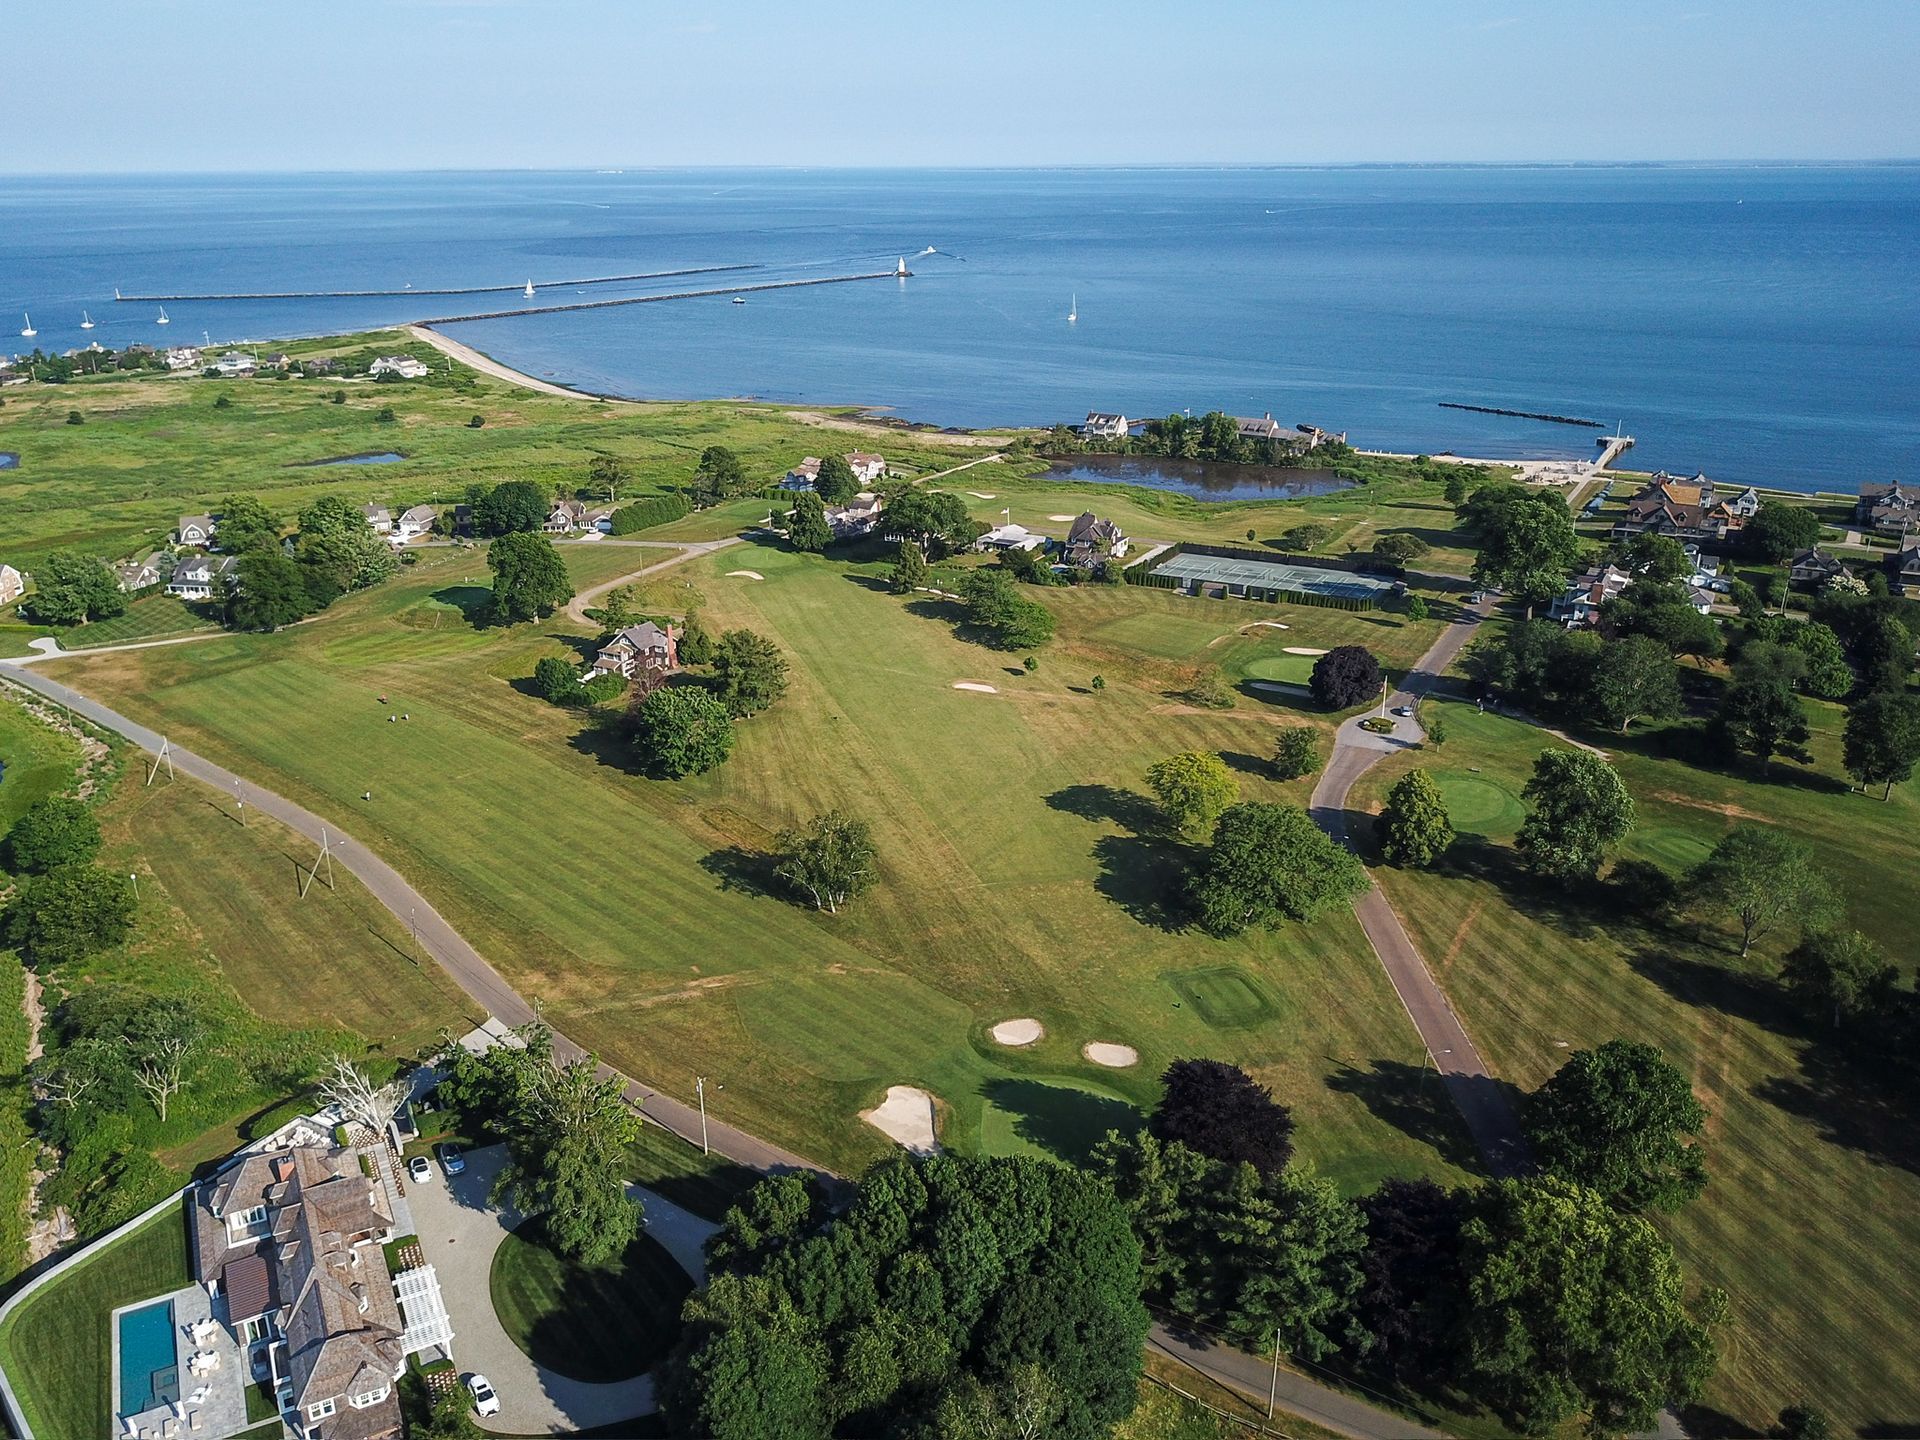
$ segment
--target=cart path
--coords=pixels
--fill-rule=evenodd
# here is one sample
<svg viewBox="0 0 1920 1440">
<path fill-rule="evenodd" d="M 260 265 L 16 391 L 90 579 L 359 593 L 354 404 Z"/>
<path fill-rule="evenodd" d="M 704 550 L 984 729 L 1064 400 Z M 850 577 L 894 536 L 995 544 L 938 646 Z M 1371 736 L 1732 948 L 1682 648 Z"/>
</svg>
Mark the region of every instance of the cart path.
<svg viewBox="0 0 1920 1440">
<path fill-rule="evenodd" d="M 636 570 L 577 593 L 566 609 L 567 618 L 580 624 L 590 626 L 594 623 L 585 613 L 586 608 L 594 601 L 618 587 L 700 556 L 711 554 L 742 542 L 743 536 L 729 536 L 718 540 L 686 543 L 673 557 L 646 565 Z M 676 542 L 626 542 L 651 546 Z"/>
<path fill-rule="evenodd" d="M 1525 1149 L 1520 1123 L 1501 1083 L 1494 1078 L 1380 887 L 1373 883 L 1354 903 L 1355 913 L 1475 1141 L 1495 1175 L 1512 1175 L 1524 1167 Z M 1348 798 L 1355 783 L 1385 755 L 1416 745 L 1424 736 L 1415 720 L 1403 719 L 1397 723 L 1413 737 L 1378 736 L 1360 728 L 1360 716 L 1339 726 L 1333 753 L 1309 800 L 1312 819 L 1336 839 L 1352 847 Z M 1391 707 L 1414 707 L 1436 684 L 1492 607 L 1490 598 L 1475 606 L 1464 606 L 1387 701 Z"/>
</svg>

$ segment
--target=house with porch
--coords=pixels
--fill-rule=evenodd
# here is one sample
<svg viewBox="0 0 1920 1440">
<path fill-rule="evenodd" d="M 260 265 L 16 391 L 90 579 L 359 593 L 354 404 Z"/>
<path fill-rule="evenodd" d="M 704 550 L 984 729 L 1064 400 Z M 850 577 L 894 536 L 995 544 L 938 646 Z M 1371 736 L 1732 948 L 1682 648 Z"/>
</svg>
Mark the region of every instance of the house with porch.
<svg viewBox="0 0 1920 1440">
<path fill-rule="evenodd" d="M 404 542 L 430 533 L 438 514 L 437 506 L 425 504 L 413 506 L 402 512 L 394 523 L 393 536 L 397 541 Z"/>
<path fill-rule="evenodd" d="M 118 588 L 125 593 L 132 593 L 159 584 L 162 578 L 161 562 L 164 557 L 157 551 L 142 557 L 121 562 L 113 568 Z M 0 593 L 5 588 L 0 585 Z"/>
<path fill-rule="evenodd" d="M 864 491 L 858 494 L 845 506 L 826 506 L 824 515 L 836 541 L 867 536 L 874 530 L 884 506 L 884 500 L 874 492 Z"/>
<path fill-rule="evenodd" d="M 207 601 L 225 598 L 227 583 L 237 577 L 238 558 L 231 556 L 217 557 L 201 553 L 183 560 L 176 566 L 165 588 L 165 593 L 180 599 L 194 601 Z"/>
<path fill-rule="evenodd" d="M 386 535 L 394 529 L 393 519 L 389 508 L 383 505 L 370 503 L 360 507 L 360 512 L 368 525 L 377 534 Z"/>
<path fill-rule="evenodd" d="M 568 534 L 583 528 L 587 508 L 578 501 L 567 500 L 556 503 L 542 527 L 544 532 L 550 534 Z"/>
<path fill-rule="evenodd" d="M 378 380 L 387 378 L 404 379 L 417 379 L 426 377 L 429 373 L 429 366 L 414 357 L 402 355 L 377 357 L 369 367 L 369 375 Z"/>
<path fill-rule="evenodd" d="M 807 456 L 790 469 L 780 483 L 782 489 L 793 491 L 811 490 L 817 481 L 819 469 L 822 462 L 820 457 Z"/>
<path fill-rule="evenodd" d="M 1550 607 L 1549 618 L 1559 621 L 1568 629 L 1590 628 L 1597 625 L 1601 607 L 1606 601 L 1622 594 L 1633 582 L 1632 572 L 1617 565 L 1607 563 L 1575 577 Z"/>
<path fill-rule="evenodd" d="M 1087 511 L 1080 514 L 1072 523 L 1065 544 L 1065 560 L 1069 565 L 1088 567 L 1109 556 L 1116 558 L 1124 557 L 1130 543 L 1115 520 L 1098 518 L 1093 511 Z"/>
<path fill-rule="evenodd" d="M 1662 472 L 1655 475 L 1646 487 L 1629 499 L 1626 514 L 1612 526 L 1611 537 L 1619 541 L 1643 533 L 1667 535 L 1687 542 L 1722 541 L 1745 525 L 1745 517 L 1735 513 L 1717 496 L 1714 483 L 1702 474 L 1685 481 Z"/>
<path fill-rule="evenodd" d="M 873 483 L 886 475 L 887 467 L 884 458 L 877 453 L 855 450 L 846 454 L 845 458 L 856 480 L 863 485 Z"/>
<path fill-rule="evenodd" d="M 1855 511 L 1856 523 L 1880 533 L 1905 536 L 1920 528 L 1920 486 L 1890 481 L 1864 481 L 1859 485 Z"/>
<path fill-rule="evenodd" d="M 216 375 L 222 378 L 241 378 L 253 375 L 258 368 L 258 363 L 252 355 L 237 350 L 224 353 L 211 367 Z"/>
<path fill-rule="evenodd" d="M 1815 590 L 1822 590 L 1839 575 L 1845 572 L 1845 566 L 1839 559 L 1819 547 L 1815 546 L 1798 552 L 1791 558 L 1789 577 L 1792 584 Z"/>
<path fill-rule="evenodd" d="M 677 645 L 679 634 L 671 625 L 663 627 L 650 620 L 620 631 L 605 643 L 583 675 L 583 681 L 599 675 L 613 673 L 629 680 L 648 679 L 656 683 L 678 668 Z"/>
</svg>

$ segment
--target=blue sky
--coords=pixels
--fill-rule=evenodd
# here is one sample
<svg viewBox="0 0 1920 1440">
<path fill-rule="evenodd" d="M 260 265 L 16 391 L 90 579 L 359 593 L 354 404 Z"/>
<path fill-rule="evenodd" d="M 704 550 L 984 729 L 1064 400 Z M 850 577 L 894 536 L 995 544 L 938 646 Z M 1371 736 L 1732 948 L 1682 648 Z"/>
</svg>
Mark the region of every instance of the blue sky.
<svg viewBox="0 0 1920 1440">
<path fill-rule="evenodd" d="M 1157 0 L 706 0 L 27 0 L 0 0 L 0 41 L 10 122 L 0 133 L 0 172 L 464 168 L 735 164 L 852 165 L 1883 158 L 1920 156 L 1920 5 L 1910 0 L 1614 0 Z"/>
</svg>

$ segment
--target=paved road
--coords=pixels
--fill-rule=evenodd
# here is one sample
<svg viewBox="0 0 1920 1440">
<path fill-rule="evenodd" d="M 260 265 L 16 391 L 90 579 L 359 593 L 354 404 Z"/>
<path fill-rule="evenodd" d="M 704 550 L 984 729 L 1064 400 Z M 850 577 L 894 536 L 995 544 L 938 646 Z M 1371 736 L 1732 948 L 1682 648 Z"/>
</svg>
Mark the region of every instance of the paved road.
<svg viewBox="0 0 1920 1440">
<path fill-rule="evenodd" d="M 1212 1379 L 1260 1404 L 1273 1395 L 1278 1409 L 1355 1440 L 1443 1440 L 1442 1434 L 1316 1382 L 1282 1366 L 1276 1376 L 1271 1362 L 1200 1337 L 1174 1331 L 1157 1322 L 1148 1333 L 1147 1348 L 1170 1356 L 1208 1375 Z"/>
<path fill-rule="evenodd" d="M 1356 915 L 1478 1146 L 1495 1174 L 1514 1174 L 1524 1163 L 1524 1146 L 1517 1116 L 1378 885 L 1373 885 L 1353 903 Z M 1399 719 L 1396 736 L 1378 736 L 1362 729 L 1357 716 L 1339 727 L 1333 753 L 1311 797 L 1310 814 L 1326 832 L 1351 846 L 1350 825 L 1356 817 L 1346 806 L 1352 786 L 1385 755 L 1417 744 L 1424 735 L 1415 719 Z M 1388 701 L 1389 708 L 1415 706 L 1431 689 L 1475 632 L 1491 606 L 1491 600 L 1464 609 L 1462 617 L 1447 627 Z"/>
<path fill-rule="evenodd" d="M 742 537 L 731 536 L 712 541 L 688 543 L 680 548 L 680 552 L 671 558 L 653 563 L 578 593 L 566 608 L 568 618 L 584 626 L 594 623 L 584 612 L 590 604 L 615 588 L 687 561 L 740 543 Z M 610 543 L 644 544 L 650 547 L 669 542 L 615 542 Z"/>
</svg>

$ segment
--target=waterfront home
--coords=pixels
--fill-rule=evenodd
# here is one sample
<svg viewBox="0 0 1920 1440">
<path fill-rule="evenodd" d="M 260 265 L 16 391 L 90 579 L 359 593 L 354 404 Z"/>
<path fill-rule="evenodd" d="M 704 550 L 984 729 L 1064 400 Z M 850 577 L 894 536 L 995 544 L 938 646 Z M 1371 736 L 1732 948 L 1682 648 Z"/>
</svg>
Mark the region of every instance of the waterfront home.
<svg viewBox="0 0 1920 1440">
<path fill-rule="evenodd" d="M 883 477 L 888 470 L 883 457 L 876 453 L 855 450 L 846 454 L 845 458 L 856 480 L 863 484 L 869 484 Z"/>
<path fill-rule="evenodd" d="M 0 564 L 0 605 L 10 604 L 20 599 L 25 590 L 25 576 L 10 564 Z"/>
<path fill-rule="evenodd" d="M 1920 595 L 1920 536 L 1908 538 L 1897 553 L 1889 559 L 1890 577 L 1894 588 L 1904 595 Z M 4 581 L 0 579 L 0 593 L 4 593 Z"/>
<path fill-rule="evenodd" d="M 297 362 L 299 370 L 308 377 L 316 377 L 331 374 L 337 369 L 337 362 L 331 358 L 319 357 L 310 357 Z"/>
<path fill-rule="evenodd" d="M 566 534 L 582 528 L 586 508 L 578 501 L 564 501 L 556 504 L 543 524 L 543 531 L 550 534 Z"/>
<path fill-rule="evenodd" d="M 261 363 L 267 368 L 275 370 L 285 370 L 291 362 L 291 358 L 285 352 L 272 352 Z"/>
<path fill-rule="evenodd" d="M 800 491 L 812 489 L 817 479 L 821 462 L 821 457 L 807 456 L 791 468 L 780 484 L 783 489 Z"/>
<path fill-rule="evenodd" d="M 409 379 L 425 378 L 430 372 L 426 364 L 410 356 L 378 356 L 370 365 L 368 373 L 377 380 L 386 378 Z"/>
<path fill-rule="evenodd" d="M 1881 533 L 1904 536 L 1920 528 L 1920 486 L 1888 481 L 1866 481 L 1860 483 L 1855 510 L 1856 522 Z"/>
<path fill-rule="evenodd" d="M 232 556 L 215 557 L 202 552 L 181 561 L 175 568 L 165 588 L 165 593 L 183 600 L 204 601 L 224 599 L 228 582 L 237 577 L 238 559 Z"/>
<path fill-rule="evenodd" d="M 422 503 L 409 508 L 401 513 L 394 525 L 394 538 L 402 542 L 430 533 L 438 514 L 436 507 Z"/>
<path fill-rule="evenodd" d="M 159 552 L 153 552 L 143 557 L 125 561 L 113 567 L 119 590 L 128 593 L 136 592 L 160 583 L 162 576 L 160 566 L 161 556 Z"/>
<path fill-rule="evenodd" d="M 1233 417 L 1239 439 L 1250 441 L 1278 442 L 1291 437 L 1289 433 L 1269 412 L 1258 418 Z"/>
<path fill-rule="evenodd" d="M 1716 493 L 1714 483 L 1701 474 L 1685 481 L 1662 472 L 1655 475 L 1646 487 L 1629 499 L 1626 513 L 1612 528 L 1611 537 L 1621 540 L 1642 533 L 1664 534 L 1685 541 L 1722 541 L 1745 524 L 1745 517 L 1732 512 Z"/>
<path fill-rule="evenodd" d="M 1028 551 L 1045 546 L 1049 542 L 1046 536 L 1028 531 L 1025 527 L 1010 522 L 987 532 L 974 544 L 978 551 L 1000 551 L 1016 549 Z"/>
<path fill-rule="evenodd" d="M 836 541 L 864 536 L 872 532 L 884 505 L 882 498 L 872 491 L 861 491 L 845 506 L 830 506 L 825 508 L 825 518 Z"/>
<path fill-rule="evenodd" d="M 1089 411 L 1080 428 L 1083 439 L 1124 439 L 1129 435 L 1130 427 L 1127 417 L 1120 413 Z"/>
<path fill-rule="evenodd" d="M 1077 516 L 1070 528 L 1065 544 L 1065 560 L 1070 565 L 1088 567 L 1109 556 L 1119 558 L 1126 554 L 1129 542 L 1116 521 L 1098 518 L 1091 510 Z"/>
<path fill-rule="evenodd" d="M 1756 488 L 1750 486 L 1739 494 L 1724 502 L 1724 507 L 1727 513 L 1743 521 L 1751 519 L 1757 512 L 1762 499 Z"/>
<path fill-rule="evenodd" d="M 1823 589 L 1846 569 L 1840 560 L 1817 546 L 1796 553 L 1790 561 L 1790 583 L 1817 590 Z"/>
<path fill-rule="evenodd" d="M 387 534 L 393 530 L 393 521 L 389 508 L 383 505 L 370 503 L 360 507 L 360 512 L 368 525 L 377 534 Z"/>
<path fill-rule="evenodd" d="M 169 371 L 180 371 L 196 368 L 200 362 L 200 352 L 196 347 L 170 347 L 164 354 L 164 362 Z"/>
<path fill-rule="evenodd" d="M 1606 601 L 1622 594 L 1632 583 L 1633 573 L 1617 565 L 1606 563 L 1575 577 L 1550 607 L 1549 618 L 1559 621 L 1568 629 L 1590 628 L 1597 625 L 1601 607 Z"/>
<path fill-rule="evenodd" d="M 210 514 L 180 516 L 175 533 L 176 540 L 179 545 L 204 548 L 212 544 L 217 530 L 217 517 Z"/>
<path fill-rule="evenodd" d="M 253 375 L 259 366 L 253 356 L 241 351 L 229 351 L 221 356 L 212 366 L 214 373 L 220 378 L 239 378 Z"/>
<path fill-rule="evenodd" d="M 589 679 L 602 674 L 616 673 L 629 680 L 639 679 L 650 689 L 678 668 L 677 644 L 679 636 L 671 625 L 662 627 L 651 620 L 620 631 L 604 644 L 582 678 Z"/>
</svg>

